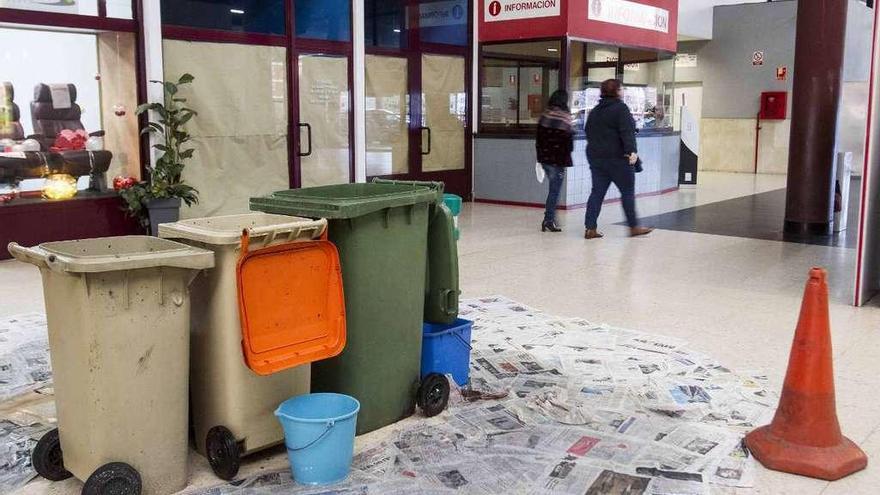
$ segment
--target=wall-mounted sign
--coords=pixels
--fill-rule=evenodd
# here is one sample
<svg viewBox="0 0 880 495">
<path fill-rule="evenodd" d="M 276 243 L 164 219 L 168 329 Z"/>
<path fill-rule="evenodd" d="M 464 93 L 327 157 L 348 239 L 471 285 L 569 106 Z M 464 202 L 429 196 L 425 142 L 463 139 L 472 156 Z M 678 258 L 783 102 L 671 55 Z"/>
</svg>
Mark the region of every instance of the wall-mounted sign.
<svg viewBox="0 0 880 495">
<path fill-rule="evenodd" d="M 786 66 L 779 66 L 776 70 L 776 74 L 777 80 L 782 81 L 786 81 L 787 77 L 788 70 Z"/>
<path fill-rule="evenodd" d="M 763 51 L 754 51 L 752 57 L 752 65 L 755 66 L 762 66 L 764 63 L 765 58 L 764 53 Z"/>
<path fill-rule="evenodd" d="M 670 14 L 668 10 L 627 0 L 589 0 L 589 6 L 587 16 L 589 20 L 604 22 L 636 28 L 667 33 L 669 32 Z"/>
<path fill-rule="evenodd" d="M 542 80 L 542 74 L 539 72 L 534 72 L 532 76 L 532 80 L 533 84 L 541 84 Z"/>
<path fill-rule="evenodd" d="M 556 16 L 560 15 L 560 8 L 561 0 L 485 0 L 484 19 L 487 22 L 492 22 Z"/>
<path fill-rule="evenodd" d="M 694 68 L 698 67 L 698 58 L 697 54 L 680 53 L 675 56 L 675 68 Z"/>
<path fill-rule="evenodd" d="M 420 4 L 419 9 L 419 26 L 424 28 L 450 26 L 466 24 L 468 20 L 466 14 L 467 0 L 451 0 L 447 1 Z"/>
</svg>

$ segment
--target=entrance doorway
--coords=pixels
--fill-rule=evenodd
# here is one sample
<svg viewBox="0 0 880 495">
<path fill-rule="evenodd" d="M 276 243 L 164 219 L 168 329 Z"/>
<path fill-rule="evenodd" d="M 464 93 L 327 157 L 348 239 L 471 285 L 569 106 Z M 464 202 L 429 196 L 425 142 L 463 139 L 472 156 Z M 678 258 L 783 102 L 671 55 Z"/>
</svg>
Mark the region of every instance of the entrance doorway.
<svg viewBox="0 0 880 495">
<path fill-rule="evenodd" d="M 472 4 L 469 0 L 402 0 L 395 2 L 368 0 L 366 4 L 366 109 L 367 176 L 371 177 L 444 182 L 448 191 L 471 199 L 471 138 L 470 109 L 471 44 L 470 29 Z"/>
</svg>

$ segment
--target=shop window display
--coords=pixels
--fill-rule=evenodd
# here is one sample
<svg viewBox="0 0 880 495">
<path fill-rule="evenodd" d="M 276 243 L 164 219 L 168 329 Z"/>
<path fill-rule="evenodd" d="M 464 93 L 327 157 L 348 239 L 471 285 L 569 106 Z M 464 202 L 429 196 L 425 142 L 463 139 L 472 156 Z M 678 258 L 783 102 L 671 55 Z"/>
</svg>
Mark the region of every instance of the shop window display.
<svg viewBox="0 0 880 495">
<path fill-rule="evenodd" d="M 133 34 L 110 32 L 83 33 L 55 32 L 0 28 L 0 54 L 15 70 L 6 71 L 0 81 L 0 202 L 8 203 L 49 199 L 68 199 L 76 195 L 90 196 L 108 193 L 108 177 L 119 175 L 138 177 L 140 169 L 138 125 L 134 111 L 137 104 L 135 70 L 135 43 Z M 57 46 L 63 46 L 77 56 L 57 57 Z"/>
</svg>

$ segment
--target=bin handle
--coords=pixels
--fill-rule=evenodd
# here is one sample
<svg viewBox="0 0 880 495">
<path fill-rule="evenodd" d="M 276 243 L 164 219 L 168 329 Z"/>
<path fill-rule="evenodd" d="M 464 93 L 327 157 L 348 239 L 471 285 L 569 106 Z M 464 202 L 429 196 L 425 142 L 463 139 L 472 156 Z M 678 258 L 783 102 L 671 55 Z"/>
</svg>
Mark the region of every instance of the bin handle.
<svg viewBox="0 0 880 495">
<path fill-rule="evenodd" d="M 471 346 L 470 342 L 465 341 L 465 340 L 461 335 L 456 332 L 452 332 L 452 333 L 457 339 L 461 341 L 461 343 L 465 345 L 468 349 L 472 351 L 473 347 Z"/>
<path fill-rule="evenodd" d="M 8 251 L 14 258 L 22 262 L 32 264 L 42 268 L 48 267 L 45 257 L 39 250 L 32 248 L 24 247 L 15 242 L 10 242 L 8 245 Z"/>
<path fill-rule="evenodd" d="M 298 238 L 303 232 L 311 232 L 311 239 L 319 237 L 326 228 L 326 222 L 316 222 L 315 224 L 305 225 L 290 224 L 248 228 L 249 236 L 257 236 L 268 235 L 274 238 L 275 237 L 286 232 L 290 239 Z"/>
<path fill-rule="evenodd" d="M 292 448 L 288 447 L 288 450 L 295 451 L 301 451 L 306 449 L 314 445 L 327 436 L 332 429 L 335 425 L 335 420 L 329 420 L 326 425 L 326 427 L 322 434 L 316 438 L 316 439 L 302 447 L 296 448 Z"/>
<path fill-rule="evenodd" d="M 445 292 L 444 301 L 444 310 L 447 315 L 453 315 L 458 312 L 452 309 L 457 306 L 458 298 L 458 291 L 450 289 L 446 289 L 442 291 Z"/>
</svg>

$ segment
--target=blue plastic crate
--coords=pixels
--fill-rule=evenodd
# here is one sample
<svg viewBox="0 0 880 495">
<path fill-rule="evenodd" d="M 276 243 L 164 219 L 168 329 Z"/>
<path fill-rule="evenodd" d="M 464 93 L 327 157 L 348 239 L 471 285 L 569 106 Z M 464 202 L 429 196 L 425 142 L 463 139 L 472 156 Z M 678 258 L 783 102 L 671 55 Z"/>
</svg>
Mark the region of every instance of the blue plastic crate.
<svg viewBox="0 0 880 495">
<path fill-rule="evenodd" d="M 423 337 L 421 371 L 422 378 L 431 373 L 451 374 L 458 385 L 463 386 L 469 382 L 469 365 L 471 349 L 471 335 L 473 322 L 458 318 L 453 324 L 441 324 L 423 323 Z"/>
</svg>

